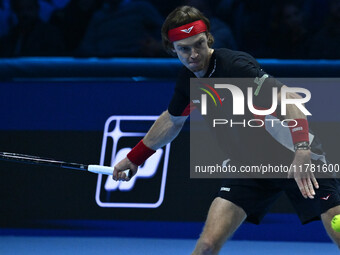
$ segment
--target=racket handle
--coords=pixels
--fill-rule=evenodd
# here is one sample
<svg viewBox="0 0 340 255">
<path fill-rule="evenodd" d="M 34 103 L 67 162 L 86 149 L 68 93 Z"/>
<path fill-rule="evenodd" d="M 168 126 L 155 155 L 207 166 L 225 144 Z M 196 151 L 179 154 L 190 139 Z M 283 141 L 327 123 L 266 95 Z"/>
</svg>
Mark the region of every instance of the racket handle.
<svg viewBox="0 0 340 255">
<path fill-rule="evenodd" d="M 88 171 L 94 173 L 108 175 L 112 175 L 113 173 L 114 167 L 103 166 L 99 165 L 88 165 Z M 123 171 L 128 177 L 129 175 L 129 170 L 130 172 L 129 168 L 128 170 Z"/>
</svg>

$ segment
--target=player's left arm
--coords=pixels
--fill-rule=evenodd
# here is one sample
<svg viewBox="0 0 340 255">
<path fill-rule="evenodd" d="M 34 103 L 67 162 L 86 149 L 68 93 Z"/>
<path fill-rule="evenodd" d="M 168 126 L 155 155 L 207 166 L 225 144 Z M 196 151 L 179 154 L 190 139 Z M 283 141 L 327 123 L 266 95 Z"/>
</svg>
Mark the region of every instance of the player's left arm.
<svg viewBox="0 0 340 255">
<path fill-rule="evenodd" d="M 318 188 L 319 186 L 313 173 L 309 172 L 311 161 L 311 153 L 309 143 L 308 123 L 305 114 L 296 106 L 292 104 L 287 104 L 285 118 L 295 120 L 297 124 L 294 128 L 290 128 L 295 150 L 295 154 L 293 162 L 292 162 L 288 177 L 294 177 L 295 180 L 302 194 L 305 198 L 314 198 L 315 193 L 314 188 Z M 253 83 L 254 94 L 255 96 L 253 101 L 256 106 L 267 109 L 272 105 L 272 88 L 276 87 L 281 89 L 278 90 L 278 104 L 281 104 L 281 94 L 282 88 L 288 88 L 273 77 L 271 77 L 262 70 L 256 60 L 249 56 L 241 56 L 235 60 L 233 67 L 234 67 L 233 71 L 237 77 L 256 77 Z M 287 92 L 285 96 L 288 99 L 301 99 L 302 97 L 298 93 Z"/>
<path fill-rule="evenodd" d="M 318 183 L 313 173 L 308 170 L 311 163 L 311 152 L 309 144 L 308 131 L 308 123 L 306 115 L 294 104 L 286 104 L 286 119 L 291 119 L 295 121 L 296 126 L 290 129 L 294 143 L 295 155 L 289 171 L 288 178 L 294 178 L 299 188 L 302 195 L 307 198 L 313 199 L 315 194 L 314 187 L 319 188 Z M 296 93 L 289 92 L 285 95 L 287 99 L 301 99 L 302 97 Z M 281 89 L 277 96 L 280 104 L 281 96 Z M 280 89 L 287 87 L 285 85 Z"/>
</svg>

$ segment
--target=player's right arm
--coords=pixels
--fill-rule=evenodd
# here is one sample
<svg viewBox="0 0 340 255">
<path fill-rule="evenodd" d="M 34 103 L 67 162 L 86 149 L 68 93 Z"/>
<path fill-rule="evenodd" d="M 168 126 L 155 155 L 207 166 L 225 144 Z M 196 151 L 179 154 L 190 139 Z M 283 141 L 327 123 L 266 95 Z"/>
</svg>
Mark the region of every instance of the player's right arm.
<svg viewBox="0 0 340 255">
<path fill-rule="evenodd" d="M 156 150 L 160 148 L 169 143 L 176 138 L 183 126 L 188 116 L 172 116 L 167 110 L 160 115 L 160 116 L 155 122 L 146 135 L 143 140 L 144 144 L 151 149 Z"/>
<path fill-rule="evenodd" d="M 143 159 L 158 149 L 169 143 L 176 138 L 183 126 L 188 116 L 173 116 L 167 110 L 162 113 L 152 126 L 143 139 L 125 158 L 115 165 L 112 178 L 115 180 L 128 180 L 137 173 L 138 167 Z M 129 169 L 131 170 L 131 175 L 129 179 L 123 171 Z M 146 154 L 148 155 L 141 155 Z"/>
</svg>

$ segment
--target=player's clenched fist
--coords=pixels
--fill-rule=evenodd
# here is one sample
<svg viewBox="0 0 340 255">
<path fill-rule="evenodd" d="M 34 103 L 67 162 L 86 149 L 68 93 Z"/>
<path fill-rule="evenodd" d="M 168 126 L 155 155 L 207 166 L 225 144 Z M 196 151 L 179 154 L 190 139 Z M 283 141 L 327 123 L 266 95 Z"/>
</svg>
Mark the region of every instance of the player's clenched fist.
<svg viewBox="0 0 340 255">
<path fill-rule="evenodd" d="M 115 165 L 112 177 L 114 181 L 128 181 L 137 173 L 138 167 L 137 165 L 133 163 L 126 157 L 125 158 Z"/>
</svg>

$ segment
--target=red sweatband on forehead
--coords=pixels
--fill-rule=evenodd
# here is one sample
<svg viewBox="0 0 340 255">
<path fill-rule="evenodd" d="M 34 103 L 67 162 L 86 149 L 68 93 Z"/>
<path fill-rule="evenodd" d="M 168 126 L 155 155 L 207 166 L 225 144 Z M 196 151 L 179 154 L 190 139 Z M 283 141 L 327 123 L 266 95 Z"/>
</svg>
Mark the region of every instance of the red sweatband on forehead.
<svg viewBox="0 0 340 255">
<path fill-rule="evenodd" d="M 207 28 L 205 24 L 202 20 L 198 20 L 173 29 L 170 29 L 168 32 L 168 37 L 171 42 L 172 42 L 184 39 L 198 34 L 203 32 L 207 31 Z"/>
</svg>

